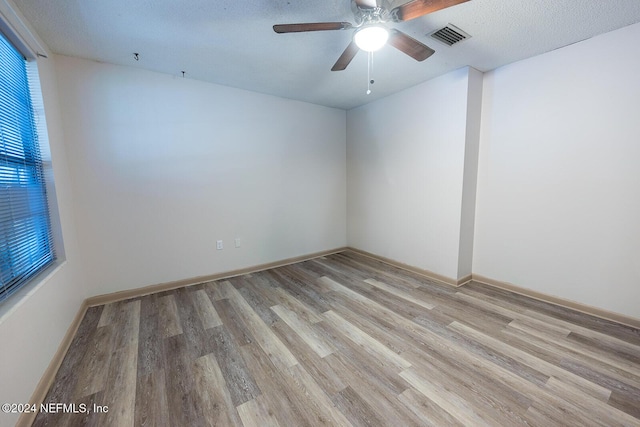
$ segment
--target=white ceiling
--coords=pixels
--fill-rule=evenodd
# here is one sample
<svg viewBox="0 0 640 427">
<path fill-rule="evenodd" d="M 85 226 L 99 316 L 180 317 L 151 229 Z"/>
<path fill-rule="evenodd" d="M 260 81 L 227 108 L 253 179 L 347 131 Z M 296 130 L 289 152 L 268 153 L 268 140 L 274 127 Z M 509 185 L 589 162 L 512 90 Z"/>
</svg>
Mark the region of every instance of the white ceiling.
<svg viewBox="0 0 640 427">
<path fill-rule="evenodd" d="M 353 30 L 282 34 L 273 33 L 272 24 L 333 21 L 354 21 L 349 0 L 118 0 L 98 1 L 76 0 L 16 0 L 16 4 L 49 47 L 56 53 L 152 70 L 179 76 L 184 69 L 186 77 L 328 106 L 349 109 L 402 90 L 455 69 L 469 65 L 481 71 L 488 71 L 509 63 L 568 45 L 640 21 L 640 0 L 474 0 L 393 26 L 435 49 L 437 53 L 420 63 L 388 45 L 374 55 L 374 83 L 371 94 L 367 95 L 367 55 L 360 51 L 345 71 L 331 72 L 331 68 L 351 39 Z M 473 37 L 450 47 L 426 36 L 450 22 Z M 140 52 L 140 61 L 134 61 L 133 52 Z M 407 0 L 392 1 L 395 7 Z"/>
</svg>

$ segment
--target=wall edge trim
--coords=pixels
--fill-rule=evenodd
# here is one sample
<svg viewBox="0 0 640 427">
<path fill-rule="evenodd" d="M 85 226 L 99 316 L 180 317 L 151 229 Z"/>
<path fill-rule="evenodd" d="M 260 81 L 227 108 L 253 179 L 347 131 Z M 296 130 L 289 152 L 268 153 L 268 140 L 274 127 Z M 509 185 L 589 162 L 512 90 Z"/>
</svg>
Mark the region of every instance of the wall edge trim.
<svg viewBox="0 0 640 427">
<path fill-rule="evenodd" d="M 85 299 L 81 304 L 76 314 L 68 328 L 50 362 L 41 377 L 29 401 L 30 404 L 39 406 L 44 400 L 52 384 L 72 342 L 86 312 L 89 307 Z M 39 411 L 27 413 L 23 412 L 16 423 L 16 427 L 27 427 L 32 425 Z"/>
<path fill-rule="evenodd" d="M 505 290 L 537 300 L 576 311 L 599 318 L 638 329 L 640 329 L 640 319 L 574 301 L 529 289 L 507 282 L 497 280 L 473 273 L 472 276 L 472 281 L 477 282 L 500 289 Z"/>
<path fill-rule="evenodd" d="M 471 278 L 466 276 L 459 280 L 454 279 L 431 271 L 400 262 L 396 260 L 351 247 L 347 247 L 348 250 L 393 266 L 412 272 L 425 277 L 425 278 L 456 287 L 468 282 Z"/>
<path fill-rule="evenodd" d="M 143 296 L 155 293 L 203 283 L 266 270 L 316 258 L 341 252 L 347 249 L 346 247 L 332 249 L 308 254 L 243 268 L 209 275 L 201 276 L 131 289 L 112 293 L 99 295 L 87 298 L 85 301 L 89 307 L 110 303 Z"/>
<path fill-rule="evenodd" d="M 244 268 L 210 275 L 142 287 L 134 289 L 90 297 L 84 300 L 69 327 L 50 363 L 43 374 L 30 399 L 30 404 L 40 405 L 44 400 L 54 380 L 75 335 L 88 308 L 95 306 L 119 301 L 146 295 L 157 292 L 175 289 L 187 286 L 236 276 L 284 266 L 324 256 L 342 252 L 348 248 L 342 247 L 327 250 Z M 16 427 L 26 427 L 31 426 L 35 419 L 37 413 L 22 413 L 17 422 Z"/>
</svg>

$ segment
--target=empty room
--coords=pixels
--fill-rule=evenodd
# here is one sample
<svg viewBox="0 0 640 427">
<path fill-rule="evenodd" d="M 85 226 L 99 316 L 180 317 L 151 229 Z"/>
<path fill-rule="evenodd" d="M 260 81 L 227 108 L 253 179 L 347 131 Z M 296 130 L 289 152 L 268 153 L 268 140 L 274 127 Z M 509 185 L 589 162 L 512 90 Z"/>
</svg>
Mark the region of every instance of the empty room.
<svg viewBox="0 0 640 427">
<path fill-rule="evenodd" d="M 640 426 L 640 54 L 640 1 L 534 0 L 351 0 L 139 1 L 0 0 L 0 426 Z"/>
</svg>

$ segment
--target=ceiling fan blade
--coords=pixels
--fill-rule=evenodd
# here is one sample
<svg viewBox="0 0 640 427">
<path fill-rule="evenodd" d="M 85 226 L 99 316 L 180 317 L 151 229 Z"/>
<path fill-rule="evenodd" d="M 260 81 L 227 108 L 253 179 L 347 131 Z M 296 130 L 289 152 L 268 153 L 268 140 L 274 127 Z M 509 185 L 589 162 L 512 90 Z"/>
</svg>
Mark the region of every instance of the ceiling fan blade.
<svg viewBox="0 0 640 427">
<path fill-rule="evenodd" d="M 435 51 L 417 40 L 398 30 L 392 29 L 389 36 L 388 43 L 394 47 L 418 61 L 423 61 L 433 54 Z"/>
<path fill-rule="evenodd" d="M 348 22 L 323 22 L 321 23 L 307 23 L 285 24 L 278 24 L 273 26 L 274 31 L 277 33 L 284 33 L 303 32 L 316 31 L 339 30 L 349 29 L 352 28 L 352 24 Z"/>
<path fill-rule="evenodd" d="M 347 47 L 332 68 L 331 71 L 340 71 L 346 69 L 346 68 L 358 52 L 359 50 L 358 46 L 352 41 Z"/>
<path fill-rule="evenodd" d="M 391 12 L 392 19 L 396 22 L 406 21 L 417 18 L 430 13 L 466 2 L 471 0 L 414 0 L 394 8 Z"/>
</svg>

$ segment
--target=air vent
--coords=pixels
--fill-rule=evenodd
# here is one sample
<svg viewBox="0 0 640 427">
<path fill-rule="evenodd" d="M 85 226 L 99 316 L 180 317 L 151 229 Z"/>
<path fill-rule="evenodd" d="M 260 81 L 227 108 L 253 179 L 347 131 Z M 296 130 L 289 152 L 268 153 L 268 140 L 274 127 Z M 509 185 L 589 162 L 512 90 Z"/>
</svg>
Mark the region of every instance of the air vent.
<svg viewBox="0 0 640 427">
<path fill-rule="evenodd" d="M 462 41 L 471 37 L 471 36 L 458 28 L 450 24 L 430 34 L 431 37 L 449 46 L 451 46 Z"/>
</svg>

